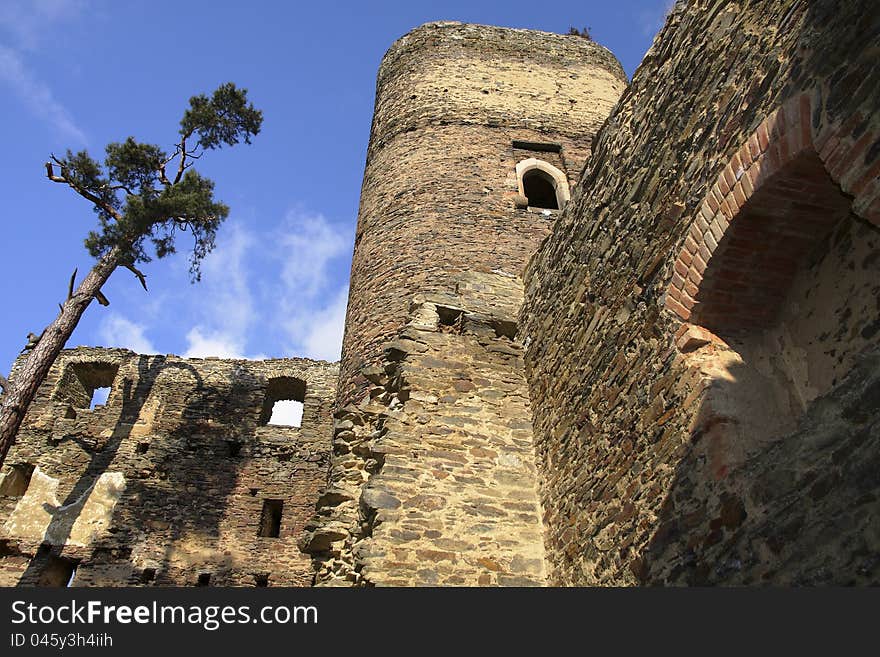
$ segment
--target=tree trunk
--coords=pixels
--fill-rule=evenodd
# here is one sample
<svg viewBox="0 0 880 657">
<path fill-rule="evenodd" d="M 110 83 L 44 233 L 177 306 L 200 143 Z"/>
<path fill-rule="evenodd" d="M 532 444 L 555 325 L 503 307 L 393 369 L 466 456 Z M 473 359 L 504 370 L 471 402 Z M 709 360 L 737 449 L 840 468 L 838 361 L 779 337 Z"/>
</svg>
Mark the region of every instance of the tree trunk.
<svg viewBox="0 0 880 657">
<path fill-rule="evenodd" d="M 0 401 L 0 465 L 2 465 L 29 406 L 56 359 L 75 329 L 83 313 L 119 263 L 120 248 L 113 248 L 98 261 L 78 287 L 71 297 L 66 300 L 58 316 L 45 330 L 21 367 L 9 375 L 9 381 Z"/>
</svg>

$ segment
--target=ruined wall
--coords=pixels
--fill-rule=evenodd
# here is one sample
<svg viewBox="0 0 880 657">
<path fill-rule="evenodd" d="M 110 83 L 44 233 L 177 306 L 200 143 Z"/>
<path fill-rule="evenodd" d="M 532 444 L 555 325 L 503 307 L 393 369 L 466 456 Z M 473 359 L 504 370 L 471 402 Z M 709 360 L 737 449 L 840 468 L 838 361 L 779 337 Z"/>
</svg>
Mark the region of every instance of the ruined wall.
<svg viewBox="0 0 880 657">
<path fill-rule="evenodd" d="M 531 434 L 531 420 L 520 346 L 514 339 L 522 289 L 520 271 L 551 225 L 555 212 L 535 210 L 520 191 L 517 163 L 534 158 L 558 170 L 553 189 L 563 201 L 589 153 L 590 140 L 626 84 L 621 68 L 610 53 L 588 40 L 572 36 L 453 23 L 433 23 L 418 28 L 396 42 L 384 57 L 378 76 L 376 105 L 361 199 L 338 393 L 330 489 L 324 497 L 303 547 L 315 556 L 318 583 L 326 585 L 543 585 L 543 544 Z"/>
<path fill-rule="evenodd" d="M 362 399 L 367 386 L 359 371 L 380 361 L 382 345 L 406 324 L 409 301 L 417 293 L 448 292 L 461 271 L 499 269 L 518 276 L 532 252 L 549 231 L 550 221 L 542 215 L 515 208 L 514 199 L 518 192 L 515 163 L 533 156 L 551 161 L 574 182 L 588 156 L 592 137 L 625 87 L 625 77 L 617 60 L 603 47 L 579 37 L 456 23 L 433 23 L 417 28 L 397 41 L 384 56 L 378 75 L 376 102 L 361 197 L 352 268 L 338 399 L 341 405 Z M 560 153 L 514 149 L 514 140 L 557 145 Z"/>
<path fill-rule="evenodd" d="M 679 2 L 596 141 L 591 159 L 567 209 L 527 271 L 521 326 L 535 425 L 547 539 L 548 579 L 553 584 L 725 583 L 756 584 L 877 583 L 880 579 L 880 403 L 877 373 L 880 284 L 880 72 L 877 67 L 880 8 L 872 1 Z"/>
<path fill-rule="evenodd" d="M 182 359 L 175 356 L 141 355 L 118 349 L 81 348 L 64 350 L 40 389 L 4 465 L 0 487 L 0 586 L 64 584 L 75 566 L 73 585 L 310 585 L 312 580 L 311 560 L 296 547 L 305 523 L 311 515 L 328 469 L 331 403 L 337 374 L 337 365 L 300 359 L 258 360 Z M 298 399 L 304 403 L 301 427 L 267 425 L 273 400 Z M 271 516 L 263 518 L 264 500 L 280 501 L 280 525 L 274 538 Z M 106 404 L 89 408 L 93 387 L 112 386 Z"/>
</svg>

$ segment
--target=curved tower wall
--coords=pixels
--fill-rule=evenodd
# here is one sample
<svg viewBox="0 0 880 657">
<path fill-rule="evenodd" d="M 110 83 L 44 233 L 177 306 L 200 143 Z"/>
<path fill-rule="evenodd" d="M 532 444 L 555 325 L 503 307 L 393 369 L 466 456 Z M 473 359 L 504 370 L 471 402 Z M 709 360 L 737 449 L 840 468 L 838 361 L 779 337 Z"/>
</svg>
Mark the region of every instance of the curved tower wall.
<svg viewBox="0 0 880 657">
<path fill-rule="evenodd" d="M 564 172 L 571 186 L 590 154 L 590 142 L 626 86 L 625 74 L 612 53 L 583 37 L 448 22 L 423 25 L 398 40 L 384 56 L 378 75 L 376 101 L 360 205 L 338 394 L 339 405 L 360 401 L 368 387 L 360 371 L 379 362 L 383 343 L 395 337 L 405 324 L 410 301 L 415 294 L 451 292 L 461 272 L 499 270 L 519 276 L 532 253 L 549 232 L 553 218 L 514 206 L 518 190 L 516 163 L 530 157 L 542 159 Z M 559 146 L 558 152 L 514 148 L 515 140 L 528 147 L 536 143 Z"/>
</svg>

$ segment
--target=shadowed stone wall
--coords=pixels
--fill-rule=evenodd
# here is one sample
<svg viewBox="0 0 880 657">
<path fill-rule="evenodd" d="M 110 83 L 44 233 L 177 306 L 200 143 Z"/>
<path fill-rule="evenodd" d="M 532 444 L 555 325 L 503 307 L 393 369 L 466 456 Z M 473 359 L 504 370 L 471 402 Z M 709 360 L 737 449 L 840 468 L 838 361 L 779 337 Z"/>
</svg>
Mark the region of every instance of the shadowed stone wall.
<svg viewBox="0 0 880 657">
<path fill-rule="evenodd" d="M 876 2 L 779 0 L 772 2 L 679 2 L 593 146 L 594 152 L 566 210 L 529 266 L 520 337 L 525 344 L 546 526 L 549 582 L 556 584 L 758 584 L 877 583 L 880 579 L 880 419 L 877 373 L 880 226 L 880 9 Z"/>
<path fill-rule="evenodd" d="M 6 461 L 0 487 L 0 585 L 65 584 L 75 566 L 73 585 L 310 585 L 312 580 L 311 560 L 296 545 L 325 480 L 329 458 L 330 412 L 337 365 L 294 358 L 259 361 L 178 358 L 174 356 L 142 355 L 119 349 L 80 348 L 63 351 L 32 405 Z M 302 427 L 265 425 L 273 398 L 286 396 L 285 386 L 301 397 L 304 386 Z M 279 536 L 260 536 L 264 500 L 281 501 Z M 89 409 L 92 387 L 112 385 L 106 404 Z"/>
</svg>

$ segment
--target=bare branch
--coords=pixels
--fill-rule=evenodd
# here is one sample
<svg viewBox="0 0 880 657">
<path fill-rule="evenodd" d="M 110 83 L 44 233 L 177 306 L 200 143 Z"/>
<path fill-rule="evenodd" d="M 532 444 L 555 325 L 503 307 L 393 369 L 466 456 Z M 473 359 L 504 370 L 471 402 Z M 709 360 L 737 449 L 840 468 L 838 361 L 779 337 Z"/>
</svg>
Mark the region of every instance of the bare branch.
<svg viewBox="0 0 880 657">
<path fill-rule="evenodd" d="M 46 164 L 48 178 L 54 182 L 64 182 L 80 195 L 88 200 L 106 212 L 118 221 L 121 221 L 121 216 L 114 208 L 92 193 L 82 188 L 64 177 L 65 171 L 65 164 L 53 155 L 51 156 L 54 161 L 61 169 L 62 177 L 54 176 L 51 162 Z"/>
<path fill-rule="evenodd" d="M 145 276 L 144 274 L 131 264 L 125 264 L 124 266 L 132 272 L 138 279 L 144 290 L 148 292 L 147 287 Z"/>
<path fill-rule="evenodd" d="M 73 294 L 75 281 L 78 269 L 79 268 L 75 268 L 70 278 L 69 283 L 67 299 L 72 298 Z"/>
<path fill-rule="evenodd" d="M 47 173 L 47 178 L 54 182 L 65 183 L 69 182 L 66 179 L 60 176 L 54 176 L 53 164 L 50 162 L 46 162 L 45 165 Z"/>
<path fill-rule="evenodd" d="M 109 301 L 105 295 L 99 290 L 94 295 L 99 304 L 103 306 L 109 306 Z"/>
</svg>

